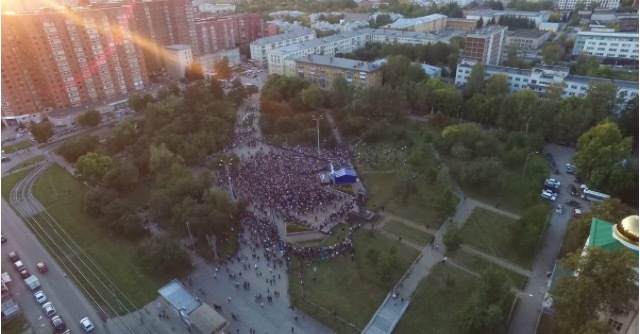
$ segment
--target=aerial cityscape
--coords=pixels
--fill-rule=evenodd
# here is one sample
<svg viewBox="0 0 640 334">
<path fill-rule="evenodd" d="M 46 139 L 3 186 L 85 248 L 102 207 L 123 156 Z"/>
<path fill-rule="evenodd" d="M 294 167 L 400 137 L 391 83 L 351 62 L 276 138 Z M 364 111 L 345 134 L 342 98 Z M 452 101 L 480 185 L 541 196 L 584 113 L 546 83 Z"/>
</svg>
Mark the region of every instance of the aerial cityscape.
<svg viewBox="0 0 640 334">
<path fill-rule="evenodd" d="M 639 9 L 637 0 L 34 0 L 2 0 L 0 9 L 1 131 L 1 329 L 2 333 L 209 334 L 392 334 L 639 334 L 639 94 Z"/>
</svg>

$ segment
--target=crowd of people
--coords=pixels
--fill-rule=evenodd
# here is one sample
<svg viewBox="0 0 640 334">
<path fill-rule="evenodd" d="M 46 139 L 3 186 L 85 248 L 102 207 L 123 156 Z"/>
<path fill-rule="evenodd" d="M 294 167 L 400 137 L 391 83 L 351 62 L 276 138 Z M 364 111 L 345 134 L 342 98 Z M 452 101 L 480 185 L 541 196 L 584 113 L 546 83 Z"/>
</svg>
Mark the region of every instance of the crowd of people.
<svg viewBox="0 0 640 334">
<path fill-rule="evenodd" d="M 261 151 L 247 158 L 236 170 L 232 171 L 231 177 L 235 195 L 251 204 L 255 204 L 263 208 L 268 208 L 280 218 L 288 222 L 299 224 L 320 230 L 320 225 L 327 222 L 318 220 L 317 214 L 333 207 L 337 208 L 334 204 L 340 200 L 344 200 L 347 196 L 333 191 L 318 184 L 316 173 L 329 167 L 325 161 L 284 150 L 273 150 L 267 152 Z M 315 215 L 315 220 L 310 217 Z"/>
</svg>

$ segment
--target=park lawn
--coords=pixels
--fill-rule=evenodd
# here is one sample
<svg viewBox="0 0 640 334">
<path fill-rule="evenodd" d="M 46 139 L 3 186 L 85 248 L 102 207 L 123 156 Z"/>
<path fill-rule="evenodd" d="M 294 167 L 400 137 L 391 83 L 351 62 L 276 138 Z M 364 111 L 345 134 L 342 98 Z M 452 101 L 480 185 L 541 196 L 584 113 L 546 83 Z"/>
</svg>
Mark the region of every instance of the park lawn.
<svg viewBox="0 0 640 334">
<path fill-rule="evenodd" d="M 301 264 L 297 258 L 293 259 L 289 272 L 290 296 L 294 306 L 338 333 L 359 333 L 366 325 L 394 285 L 403 275 L 418 255 L 417 251 L 386 238 L 378 232 L 367 230 L 360 230 L 354 234 L 353 240 L 356 254 L 353 262 L 350 256 L 338 257 L 319 263 Z M 398 258 L 397 267 L 387 282 L 381 282 L 365 254 L 370 247 L 377 249 L 381 252 L 386 252 L 395 246 L 397 250 Z M 303 269 L 304 295 L 306 299 L 302 300 L 302 290 L 299 273 Z M 317 281 L 313 282 L 314 268 L 316 268 Z M 333 312 L 337 313 L 338 320 L 333 316 Z"/>
<path fill-rule="evenodd" d="M 6 153 L 11 153 L 28 148 L 29 147 L 33 146 L 33 143 L 29 140 L 23 140 L 23 141 L 10 145 L 6 146 L 2 148 L 3 153 L 8 154 Z"/>
<path fill-rule="evenodd" d="M 405 239 L 420 245 L 426 246 L 433 238 L 433 235 L 424 231 L 422 231 L 398 221 L 394 220 L 386 223 L 383 227 L 383 230 L 387 231 L 397 236 Z"/>
<path fill-rule="evenodd" d="M 347 236 L 349 231 L 349 227 L 343 224 L 339 224 L 333 228 L 332 233 L 323 239 L 314 241 L 309 241 L 298 243 L 299 246 L 312 247 L 324 247 L 332 245 L 344 240 Z"/>
<path fill-rule="evenodd" d="M 410 194 L 405 201 L 394 190 L 395 178 L 395 174 L 370 174 L 362 177 L 368 193 L 368 208 L 372 210 L 376 207 L 384 206 L 386 210 L 396 215 L 409 220 L 417 224 L 429 225 L 437 229 L 445 222 L 439 219 L 436 211 L 431 204 L 434 198 L 439 195 L 439 191 L 433 184 L 429 184 L 425 178 L 420 177 L 416 178 L 417 190 L 414 194 Z"/>
<path fill-rule="evenodd" d="M 407 156 L 406 152 L 395 146 L 395 143 L 385 143 L 383 144 L 373 144 L 377 153 L 379 159 L 375 167 L 370 165 L 366 160 L 362 160 L 358 165 L 358 169 L 362 172 L 369 172 L 393 170 L 401 168 L 403 164 L 402 162 Z M 372 146 L 359 145 L 356 152 L 362 157 L 366 158 L 365 152 Z M 384 160 L 388 157 L 389 161 Z M 389 151 L 388 155 L 384 154 Z"/>
<path fill-rule="evenodd" d="M 517 214 L 522 214 L 526 209 L 544 201 L 538 195 L 533 203 L 524 189 L 529 189 L 529 186 L 532 181 L 528 179 L 529 175 L 525 174 L 525 178 L 522 177 L 522 169 L 514 170 L 505 169 L 504 174 L 506 179 L 504 187 L 498 190 L 487 190 L 464 186 L 463 184 L 458 183 L 467 196 L 490 205 L 494 205 L 498 204 L 499 208 Z M 453 170 L 459 170 L 468 162 L 447 157 L 443 157 L 447 165 Z"/>
<path fill-rule="evenodd" d="M 24 170 L 7 175 L 2 177 L 1 190 L 2 198 L 9 202 L 11 190 L 15 187 L 16 184 L 32 171 L 33 167 L 28 169 Z"/>
<path fill-rule="evenodd" d="M 491 267 L 506 274 L 510 279 L 514 288 L 519 290 L 523 289 L 527 277 L 508 269 L 502 267 L 473 254 L 468 253 L 463 250 L 458 250 L 454 252 L 447 252 L 448 257 L 464 267 L 479 274 L 480 274 L 486 269 Z"/>
<path fill-rule="evenodd" d="M 1 330 L 3 334 L 16 334 L 28 333 L 32 332 L 28 330 L 30 326 L 29 325 L 21 314 L 20 314 L 8 320 L 3 320 L 2 323 Z"/>
<path fill-rule="evenodd" d="M 514 248 L 518 246 L 510 242 L 510 233 L 511 227 L 517 222 L 513 219 L 481 208 L 476 208 L 463 226 L 462 233 L 464 244 L 475 248 L 483 252 L 488 255 L 497 257 L 513 263 L 520 266 L 525 269 L 531 268 L 535 254 L 535 250 L 531 251 L 528 256 L 524 256 Z"/>
<path fill-rule="evenodd" d="M 16 171 L 16 170 L 30 166 L 34 165 L 46 159 L 43 155 L 39 155 L 28 159 L 10 169 L 8 172 Z"/>
<path fill-rule="evenodd" d="M 461 333 L 457 319 L 459 312 L 473 292 L 475 283 L 479 278 L 457 268 L 438 263 L 432 270 L 431 274 L 422 283 L 416 292 L 408 308 L 396 327 L 393 333 L 398 334 L 406 334 L 423 333 L 438 334 Z M 453 285 L 449 286 L 446 282 L 447 278 L 453 280 Z"/>
<path fill-rule="evenodd" d="M 169 277 L 150 276 L 142 272 L 135 261 L 137 246 L 135 242 L 113 237 L 99 226 L 99 221 L 85 214 L 82 204 L 88 189 L 61 167 L 53 164 L 41 177 L 34 186 L 34 195 L 55 219 L 60 226 L 109 276 L 124 294 L 128 296 L 135 303 L 136 307 L 141 307 L 156 297 L 158 289 L 170 279 Z"/>
</svg>

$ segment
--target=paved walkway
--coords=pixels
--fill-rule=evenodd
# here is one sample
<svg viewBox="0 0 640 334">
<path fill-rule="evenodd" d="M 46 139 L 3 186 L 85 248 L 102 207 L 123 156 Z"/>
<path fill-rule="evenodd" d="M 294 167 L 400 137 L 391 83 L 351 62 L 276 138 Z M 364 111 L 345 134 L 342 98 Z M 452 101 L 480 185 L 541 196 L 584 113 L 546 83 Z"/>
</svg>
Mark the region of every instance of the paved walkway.
<svg viewBox="0 0 640 334">
<path fill-rule="evenodd" d="M 482 258 L 488 261 L 507 269 L 517 273 L 528 277 L 531 276 L 532 272 L 517 265 L 503 259 L 493 256 L 489 255 L 474 248 L 466 245 L 462 245 L 461 248 L 464 252 L 469 253 Z"/>
</svg>

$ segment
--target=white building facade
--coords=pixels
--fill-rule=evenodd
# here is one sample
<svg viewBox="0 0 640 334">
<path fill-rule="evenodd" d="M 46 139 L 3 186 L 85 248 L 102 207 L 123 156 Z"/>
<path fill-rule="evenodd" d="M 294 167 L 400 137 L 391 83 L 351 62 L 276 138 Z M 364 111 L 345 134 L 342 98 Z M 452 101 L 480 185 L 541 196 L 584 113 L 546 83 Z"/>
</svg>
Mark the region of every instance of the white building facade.
<svg viewBox="0 0 640 334">
<path fill-rule="evenodd" d="M 184 78 L 186 69 L 193 64 L 193 59 L 192 50 L 190 45 L 182 44 L 178 44 L 174 45 L 170 45 L 165 47 L 167 74 L 171 76 L 174 79 L 179 79 Z"/>
<path fill-rule="evenodd" d="M 598 32 L 590 31 L 580 31 L 577 35 L 571 55 L 577 55 L 582 53 L 598 57 L 607 57 L 618 58 L 635 59 L 639 59 L 639 39 L 637 33 Z"/>
<path fill-rule="evenodd" d="M 251 43 L 250 44 L 251 59 L 263 62 L 267 62 L 267 56 L 269 51 L 283 47 L 301 43 L 316 39 L 316 34 L 314 30 L 305 28 L 288 33 L 272 36 L 261 38 Z"/>
<path fill-rule="evenodd" d="M 537 66 L 530 70 L 520 69 L 501 66 L 485 65 L 485 81 L 495 74 L 501 74 L 506 76 L 509 89 L 511 93 L 524 89 L 529 89 L 541 96 L 545 95 L 550 85 L 555 84 L 561 84 L 565 87 L 561 98 L 566 98 L 571 96 L 586 97 L 590 84 L 600 82 L 606 82 L 611 83 L 617 86 L 619 96 L 623 102 L 621 106 L 628 101 L 638 95 L 638 86 L 637 82 L 570 75 L 568 67 L 548 66 Z M 472 69 L 476 62 L 463 60 L 458 66 L 455 81 L 456 87 L 464 86 L 467 82 Z"/>
<path fill-rule="evenodd" d="M 577 3 L 584 3 L 586 8 L 590 7 L 591 4 L 595 2 L 599 4 L 598 8 L 611 9 L 617 9 L 620 5 L 620 0 L 555 0 L 554 5 L 560 10 L 571 10 L 575 9 Z"/>
</svg>

